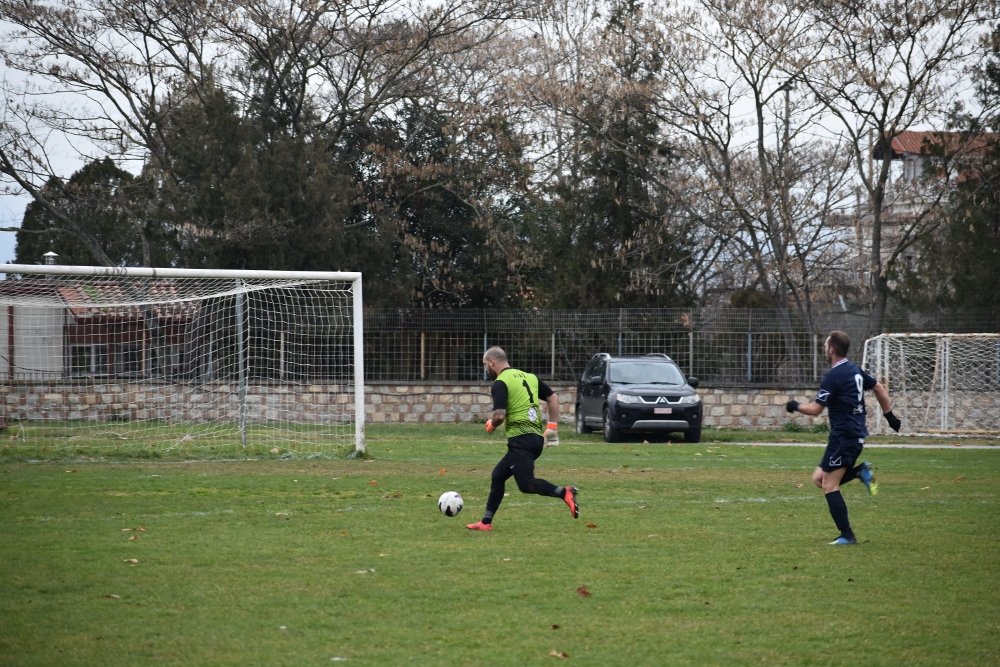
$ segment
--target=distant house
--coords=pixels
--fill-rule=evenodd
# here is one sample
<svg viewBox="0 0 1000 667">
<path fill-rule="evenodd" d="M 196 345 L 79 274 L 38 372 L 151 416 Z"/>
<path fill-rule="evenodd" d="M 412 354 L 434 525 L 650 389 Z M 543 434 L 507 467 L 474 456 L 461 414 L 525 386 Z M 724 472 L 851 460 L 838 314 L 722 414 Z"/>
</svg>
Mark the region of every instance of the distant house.
<svg viewBox="0 0 1000 667">
<path fill-rule="evenodd" d="M 996 145 L 1000 138 L 997 133 L 980 133 L 972 135 L 967 133 L 938 131 L 904 131 L 874 146 L 873 157 L 877 160 L 888 158 L 900 166 L 892 172 L 893 180 L 888 186 L 882 212 L 883 232 L 883 244 L 887 249 L 895 244 L 895 235 L 920 220 L 936 214 L 954 186 L 976 175 L 991 147 Z M 912 255 L 903 255 L 903 261 L 912 261 Z"/>
<path fill-rule="evenodd" d="M 197 301 L 176 301 L 167 303 L 177 290 L 168 280 L 147 285 L 145 297 L 149 305 L 136 305 L 136 294 L 126 294 L 127 286 L 109 283 L 100 285 L 32 278 L 0 281 L 0 379 L 44 379 L 94 377 L 172 377 L 182 372 L 183 351 L 190 323 L 197 313 Z"/>
<path fill-rule="evenodd" d="M 306 292 L 265 290 L 198 292 L 196 283 L 161 279 L 143 282 L 60 277 L 0 280 L 0 380 L 115 379 L 151 379 L 157 381 L 268 381 L 327 380 L 339 377 L 352 358 L 351 328 L 344 325 L 348 317 L 335 303 Z"/>
<path fill-rule="evenodd" d="M 884 160 L 887 154 L 889 159 L 901 163 L 901 170 L 897 180 L 908 181 L 917 181 L 925 175 L 927 165 L 932 164 L 943 166 L 946 162 L 952 165 L 954 179 L 962 180 L 967 177 L 970 171 L 975 170 L 987 149 L 1000 141 L 1000 135 L 993 133 L 981 133 L 973 135 L 957 132 L 933 131 L 915 131 L 907 130 L 878 142 L 873 151 L 874 160 Z"/>
<path fill-rule="evenodd" d="M 872 160 L 890 160 L 890 175 L 881 209 L 881 244 L 883 258 L 895 249 L 902 235 L 921 220 L 937 213 L 950 188 L 968 178 L 978 170 L 989 148 L 1000 142 L 1000 134 L 986 133 L 972 135 L 956 132 L 907 130 L 881 140 L 872 148 Z M 866 290 L 869 283 L 872 243 L 871 201 L 863 189 L 859 189 L 854 207 L 831 219 L 831 224 L 838 232 L 843 251 L 841 257 L 846 261 L 841 275 L 843 279 L 838 288 L 845 295 Z M 912 253 L 901 256 L 903 262 L 915 261 Z"/>
</svg>

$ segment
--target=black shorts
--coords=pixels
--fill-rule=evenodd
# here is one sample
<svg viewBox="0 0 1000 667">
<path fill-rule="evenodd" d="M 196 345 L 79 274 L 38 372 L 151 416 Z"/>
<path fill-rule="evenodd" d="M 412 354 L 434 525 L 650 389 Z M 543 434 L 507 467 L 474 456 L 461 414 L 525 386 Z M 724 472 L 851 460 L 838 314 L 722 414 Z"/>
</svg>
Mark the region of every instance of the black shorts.
<svg viewBox="0 0 1000 667">
<path fill-rule="evenodd" d="M 834 438 L 832 435 L 820 461 L 819 466 L 823 471 L 828 472 L 842 468 L 853 468 L 864 447 L 864 438 L 850 437 L 840 437 Z"/>
<path fill-rule="evenodd" d="M 508 450 L 514 453 L 515 456 L 524 460 L 529 460 L 532 462 L 542 454 L 544 447 L 544 439 L 541 434 L 531 433 L 508 437 Z"/>
<path fill-rule="evenodd" d="M 492 475 L 494 482 L 502 482 L 513 476 L 522 490 L 527 486 L 531 486 L 535 477 L 535 462 L 543 452 L 544 446 L 544 438 L 538 434 L 529 433 L 508 438 L 507 451 L 494 468 Z"/>
</svg>

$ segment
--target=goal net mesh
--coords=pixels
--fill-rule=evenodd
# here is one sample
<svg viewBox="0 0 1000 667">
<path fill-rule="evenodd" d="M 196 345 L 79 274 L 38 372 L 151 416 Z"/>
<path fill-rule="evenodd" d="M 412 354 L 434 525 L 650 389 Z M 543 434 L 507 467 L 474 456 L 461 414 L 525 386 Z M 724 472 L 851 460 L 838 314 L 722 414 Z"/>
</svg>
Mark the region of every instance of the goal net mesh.
<svg viewBox="0 0 1000 667">
<path fill-rule="evenodd" d="M 863 365 L 886 386 L 892 399 L 894 413 L 902 420 L 904 432 L 919 434 L 960 434 L 1000 436 L 1000 334 L 885 334 L 866 340 Z M 871 433 L 886 433 L 888 428 L 878 409 L 869 412 Z"/>
<path fill-rule="evenodd" d="M 8 264 L 6 280 L 0 281 L 0 370 L 4 435 L 1 447 L 11 453 L 22 447 L 33 452 L 55 451 L 80 455 L 193 453 L 241 457 L 331 453 L 334 447 L 364 445 L 358 437 L 355 386 L 355 326 L 362 326 L 354 299 L 358 279 L 254 277 L 250 271 L 222 277 L 187 277 L 184 270 L 148 270 L 154 275 L 105 275 L 116 270 L 93 268 L 94 274 L 15 274 Z"/>
</svg>

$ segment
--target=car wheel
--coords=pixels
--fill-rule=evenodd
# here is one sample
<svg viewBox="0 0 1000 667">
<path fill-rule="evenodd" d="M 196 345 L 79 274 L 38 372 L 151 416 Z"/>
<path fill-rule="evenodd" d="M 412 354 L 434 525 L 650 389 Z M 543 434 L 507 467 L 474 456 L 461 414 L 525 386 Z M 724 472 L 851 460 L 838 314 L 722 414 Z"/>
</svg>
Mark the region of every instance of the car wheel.
<svg viewBox="0 0 1000 667">
<path fill-rule="evenodd" d="M 685 432 L 684 435 L 685 442 L 692 443 L 699 443 L 701 438 L 701 427 L 699 426 L 695 428 Z"/>
<path fill-rule="evenodd" d="M 577 434 L 585 434 L 589 433 L 593 430 L 586 425 L 583 413 L 578 405 L 576 408 L 576 417 L 575 421 Z"/>
<path fill-rule="evenodd" d="M 621 436 L 621 432 L 613 426 L 609 410 L 606 407 L 603 414 L 603 433 L 605 441 L 611 443 L 619 441 Z"/>
</svg>

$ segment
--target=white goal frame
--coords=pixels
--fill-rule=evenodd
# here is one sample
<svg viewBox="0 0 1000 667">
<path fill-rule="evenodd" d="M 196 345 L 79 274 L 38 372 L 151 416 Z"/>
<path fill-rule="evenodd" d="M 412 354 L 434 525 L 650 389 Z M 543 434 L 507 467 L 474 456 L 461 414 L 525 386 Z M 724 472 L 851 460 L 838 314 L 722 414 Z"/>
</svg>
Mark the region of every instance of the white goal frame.
<svg viewBox="0 0 1000 667">
<path fill-rule="evenodd" d="M 0 264 L 0 274 L 39 277 L 71 277 L 109 279 L 145 278 L 149 279 L 178 280 L 204 279 L 221 280 L 287 281 L 291 287 L 297 284 L 316 284 L 320 281 L 334 281 L 350 284 L 349 290 L 352 296 L 350 307 L 351 311 L 353 366 L 353 445 L 356 454 L 364 454 L 366 450 L 365 431 L 365 402 L 362 274 L 358 272 L 279 271 L 129 267 L 112 267 Z M 0 306 L 6 311 L 29 301 L 22 302 L 0 294 Z M 13 337 L 13 314 L 7 319 L 11 330 L 0 337 L 10 345 Z M 0 280 L 0 285 L 11 284 Z M 240 406 L 241 416 L 245 408 Z M 0 421 L 6 416 L 0 413 Z M 234 288 L 232 294 L 240 292 Z"/>
<path fill-rule="evenodd" d="M 1000 437 L 1000 334 L 913 333 L 909 334 L 881 334 L 865 341 L 862 365 L 888 389 L 895 414 L 902 420 L 902 432 L 919 435 L 976 436 Z M 873 434 L 888 433 L 888 428 L 879 410 L 869 410 L 869 429 Z"/>
</svg>

